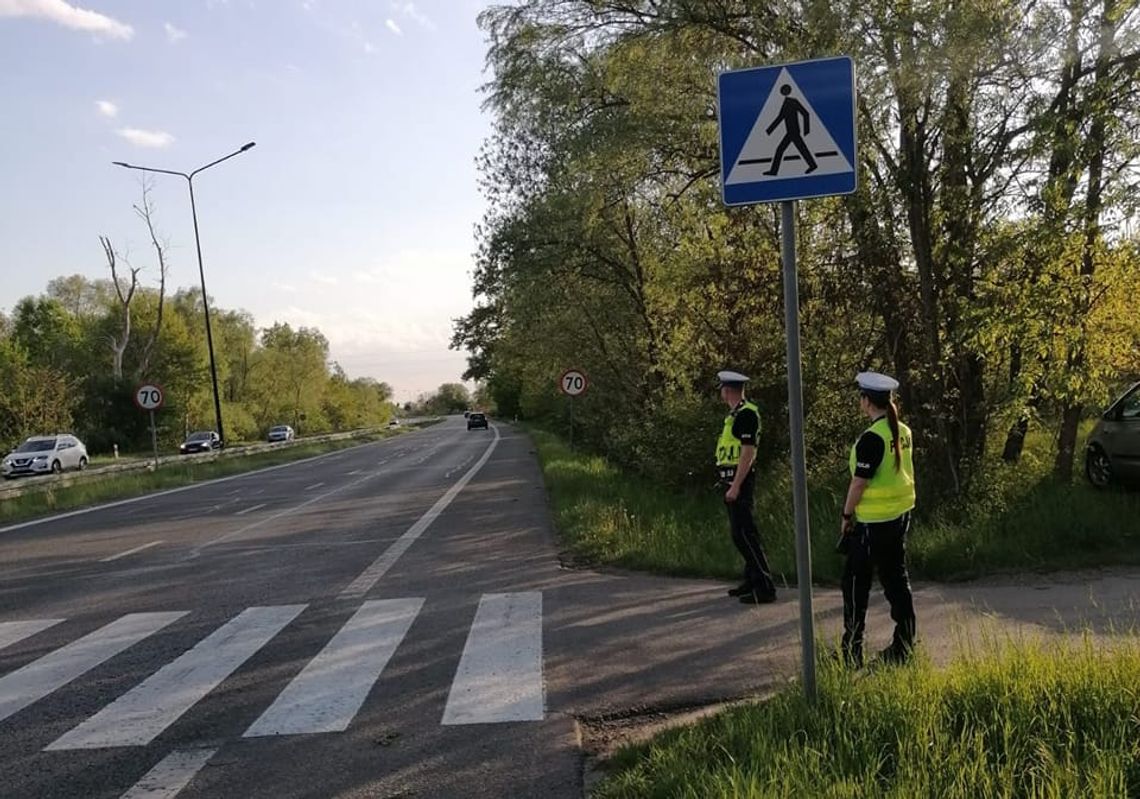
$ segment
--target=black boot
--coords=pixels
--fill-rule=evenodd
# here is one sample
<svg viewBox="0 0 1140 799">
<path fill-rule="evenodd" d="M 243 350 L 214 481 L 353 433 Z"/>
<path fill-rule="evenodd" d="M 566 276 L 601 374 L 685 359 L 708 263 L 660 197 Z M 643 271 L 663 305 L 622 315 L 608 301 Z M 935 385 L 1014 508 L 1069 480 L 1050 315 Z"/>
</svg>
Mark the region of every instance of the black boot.
<svg viewBox="0 0 1140 799">
<path fill-rule="evenodd" d="M 733 597 L 740 597 L 752 592 L 752 588 L 749 582 L 744 582 L 738 586 L 727 591 L 728 596 Z"/>
<path fill-rule="evenodd" d="M 747 593 L 740 596 L 740 602 L 744 604 L 767 604 L 775 602 L 777 598 L 775 591 L 766 592 L 759 589 L 750 589 Z"/>
</svg>

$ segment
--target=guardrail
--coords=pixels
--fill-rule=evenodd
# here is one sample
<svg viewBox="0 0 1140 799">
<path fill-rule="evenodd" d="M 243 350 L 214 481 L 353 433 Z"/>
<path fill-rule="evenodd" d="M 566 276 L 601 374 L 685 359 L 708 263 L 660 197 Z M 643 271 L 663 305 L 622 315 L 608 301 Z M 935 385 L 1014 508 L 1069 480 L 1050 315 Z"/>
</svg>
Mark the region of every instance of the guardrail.
<svg viewBox="0 0 1140 799">
<path fill-rule="evenodd" d="M 404 420 L 405 427 L 395 428 L 381 427 L 360 429 L 346 432 L 296 438 L 291 442 L 266 442 L 228 447 L 214 452 L 185 455 L 166 455 L 158 457 L 157 468 L 164 465 L 209 462 L 221 459 L 237 458 L 304 445 L 362 438 L 391 430 L 400 430 L 432 423 L 437 419 Z M 0 501 L 33 493 L 49 491 L 57 488 L 114 477 L 121 474 L 152 471 L 157 467 L 153 457 L 144 459 L 132 459 L 126 463 L 94 467 L 78 472 L 25 477 L 13 482 L 18 484 L 0 486 Z"/>
</svg>

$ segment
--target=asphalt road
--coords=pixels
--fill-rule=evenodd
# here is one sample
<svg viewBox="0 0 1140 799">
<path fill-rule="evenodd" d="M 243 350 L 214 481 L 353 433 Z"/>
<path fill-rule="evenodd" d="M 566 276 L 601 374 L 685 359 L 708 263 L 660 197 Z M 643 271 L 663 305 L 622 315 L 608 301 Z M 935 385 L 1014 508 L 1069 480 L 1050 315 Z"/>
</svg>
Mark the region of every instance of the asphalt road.
<svg viewBox="0 0 1140 799">
<path fill-rule="evenodd" d="M 607 730 L 627 720 L 763 692 L 795 675 L 799 628 L 794 592 L 785 590 L 775 605 L 747 608 L 727 599 L 721 584 L 561 568 L 540 473 L 528 439 L 509 426 L 467 433 L 460 418 L 424 430 L 282 467 L 0 530 L 0 797 L 10 798 L 389 797 L 580 797 L 583 789 L 583 741 L 604 750 Z M 1039 628 L 1088 622 L 1093 607 L 1108 632 L 1136 614 L 1140 577 L 1129 573 L 1026 592 L 1024 586 L 918 587 L 920 634 L 936 654 L 949 650 L 957 619 L 972 627 L 980 617 Z M 841 608 L 837 591 L 816 591 L 816 616 L 823 635 L 837 632 Z M 890 635 L 883 602 L 868 619 L 872 635 Z M 722 519 L 710 520 L 710 535 L 727 535 Z"/>
</svg>

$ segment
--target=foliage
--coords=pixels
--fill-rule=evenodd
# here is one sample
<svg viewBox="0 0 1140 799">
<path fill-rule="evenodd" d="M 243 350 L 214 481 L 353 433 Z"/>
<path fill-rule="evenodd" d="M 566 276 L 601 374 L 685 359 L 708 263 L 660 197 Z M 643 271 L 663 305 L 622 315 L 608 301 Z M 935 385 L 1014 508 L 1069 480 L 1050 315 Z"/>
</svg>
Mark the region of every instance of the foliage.
<svg viewBox="0 0 1140 799">
<path fill-rule="evenodd" d="M 959 501 L 977 491 L 995 440 L 1015 462 L 1030 428 L 1053 423 L 1056 476 L 1066 481 L 1073 470 L 1079 422 L 1140 368 L 1140 322 L 1130 289 L 1140 278 L 1140 248 L 1123 223 L 1135 213 L 1140 16 L 1131 0 L 837 3 L 664 0 L 654 3 L 583 0 L 525 0 L 487 10 L 480 19 L 489 39 L 487 101 L 496 123 L 480 163 L 489 209 L 480 229 L 475 288 L 479 306 L 455 325 L 453 345 L 471 352 L 467 377 L 483 382 L 500 412 L 568 430 L 568 406 L 555 390 L 557 375 L 568 366 L 586 370 L 592 381 L 590 393 L 575 402 L 576 439 L 622 466 L 675 485 L 708 456 L 704 441 L 716 434 L 712 376 L 722 367 L 753 374 L 752 395 L 761 404 L 767 460 L 787 454 L 784 343 L 778 215 L 776 208 L 725 209 L 719 201 L 715 77 L 723 69 L 847 52 L 858 61 L 859 190 L 850 197 L 800 203 L 797 212 L 808 448 L 816 462 L 839 455 L 860 426 L 850 389 L 855 372 L 876 367 L 900 377 L 904 415 L 916 432 L 924 505 Z"/>
<path fill-rule="evenodd" d="M 122 342 L 122 307 L 109 281 L 74 275 L 51 280 L 46 294 L 21 300 L 0 331 L 0 446 L 10 447 L 29 435 L 69 430 L 79 434 L 93 453 L 150 449 L 149 419 L 132 404 L 135 380 L 153 380 L 165 387 L 166 405 L 157 415 L 161 445 L 170 447 L 192 430 L 214 428 L 214 412 L 201 292 L 185 288 L 164 299 L 161 291 L 138 284 L 130 304 L 132 334 L 124 340 L 122 377 L 115 377 L 115 342 Z M 290 424 L 302 435 L 383 425 L 392 415 L 391 388 L 370 378 L 351 378 L 329 358 L 328 343 L 319 330 L 278 323 L 259 333 L 250 314 L 211 306 L 211 319 L 226 434 L 231 441 L 260 439 L 273 424 Z M 149 331 L 158 330 L 152 342 Z"/>
</svg>

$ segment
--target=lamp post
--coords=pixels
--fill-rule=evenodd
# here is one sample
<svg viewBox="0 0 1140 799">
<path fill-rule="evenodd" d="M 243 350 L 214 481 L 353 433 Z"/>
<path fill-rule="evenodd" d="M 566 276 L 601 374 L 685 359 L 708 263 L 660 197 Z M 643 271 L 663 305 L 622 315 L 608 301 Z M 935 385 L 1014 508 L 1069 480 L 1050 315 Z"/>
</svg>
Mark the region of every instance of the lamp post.
<svg viewBox="0 0 1140 799">
<path fill-rule="evenodd" d="M 173 175 L 181 177 L 187 180 L 189 191 L 201 285 L 204 313 L 217 431 L 224 447 L 225 440 L 215 357 L 213 345 L 208 298 L 205 280 L 194 193 L 193 180 L 196 175 L 212 167 L 249 150 L 255 146 L 255 142 L 249 142 L 236 151 L 203 166 L 189 173 L 140 166 L 118 161 L 112 163 L 117 166 L 140 171 Z"/>
</svg>

